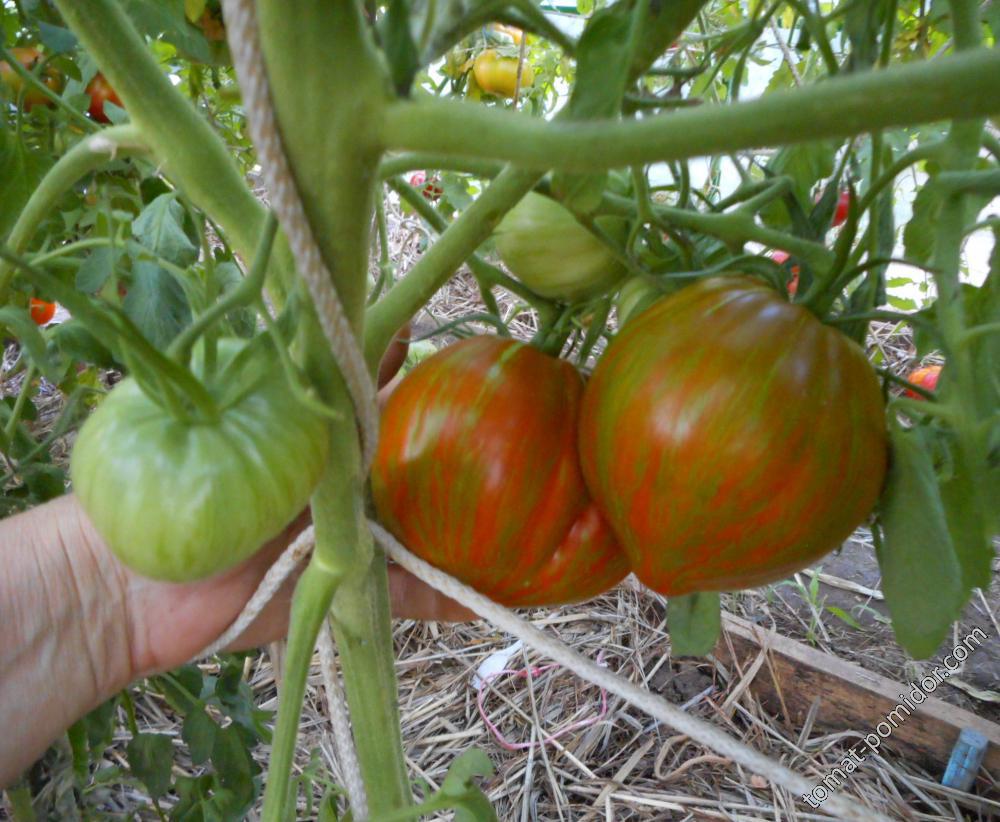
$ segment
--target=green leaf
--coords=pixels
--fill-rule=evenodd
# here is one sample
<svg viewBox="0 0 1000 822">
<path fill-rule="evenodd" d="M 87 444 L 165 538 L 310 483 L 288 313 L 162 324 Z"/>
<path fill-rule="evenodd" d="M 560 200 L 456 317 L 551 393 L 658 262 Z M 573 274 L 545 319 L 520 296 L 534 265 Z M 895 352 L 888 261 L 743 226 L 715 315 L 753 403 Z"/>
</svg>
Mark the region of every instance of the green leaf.
<svg viewBox="0 0 1000 822">
<path fill-rule="evenodd" d="M 151 798 L 155 799 L 166 794 L 170 787 L 173 762 L 173 747 L 169 736 L 162 734 L 139 733 L 130 740 L 126 748 L 126 755 L 132 774 L 146 786 Z"/>
<path fill-rule="evenodd" d="M 218 725 L 210 718 L 204 708 L 198 707 L 190 712 L 185 718 L 182 727 L 182 737 L 188 746 L 193 764 L 200 765 L 207 761 L 212 754 L 218 729 Z"/>
<path fill-rule="evenodd" d="M 493 775 L 494 769 L 487 755 L 480 749 L 474 748 L 466 751 L 453 761 L 441 786 L 440 794 L 444 796 L 455 810 L 455 822 L 494 822 L 497 818 L 487 798 L 473 781 L 473 777 L 488 777 Z"/>
<path fill-rule="evenodd" d="M 75 283 L 77 289 L 86 293 L 96 293 L 103 287 L 114 271 L 116 263 L 121 254 L 121 250 L 110 246 L 103 246 L 92 249 L 77 271 Z"/>
<path fill-rule="evenodd" d="M 35 502 L 42 503 L 59 497 L 66 493 L 66 471 L 60 467 L 43 463 L 33 463 L 28 466 L 19 466 L 21 477 Z"/>
<path fill-rule="evenodd" d="M 855 618 L 837 606 L 828 605 L 824 606 L 826 610 L 854 629 L 861 630 L 862 627 Z"/>
<path fill-rule="evenodd" d="M 117 696 L 106 701 L 83 717 L 82 721 L 85 727 L 88 745 L 93 758 L 98 758 L 112 741 L 115 727 L 115 718 L 118 701 Z"/>
<path fill-rule="evenodd" d="M 668 598 L 668 625 L 673 656 L 702 656 L 710 653 L 715 646 L 721 631 L 721 612 L 720 597 L 717 592 L 703 592 Z"/>
<path fill-rule="evenodd" d="M 255 796 L 255 787 L 253 778 L 258 769 L 250 755 L 243 737 L 235 726 L 231 725 L 217 730 L 211 755 L 212 762 L 222 786 L 233 793 L 240 804 L 250 804 Z"/>
<path fill-rule="evenodd" d="M 51 342 L 68 363 L 89 363 L 105 369 L 115 368 L 119 365 L 109 349 L 76 318 L 56 326 L 51 333 Z"/>
<path fill-rule="evenodd" d="M 28 199 L 52 163 L 51 158 L 47 155 L 31 149 L 6 128 L 3 118 L 0 118 L 0 181 L 2 181 L 2 196 L 0 196 L 0 239 L 5 241 Z"/>
<path fill-rule="evenodd" d="M 164 39 L 175 46 L 188 57 L 198 62 L 212 63 L 213 57 L 211 48 L 199 29 L 191 25 L 186 18 L 184 0 L 122 0 L 122 6 L 140 32 L 153 40 Z"/>
<path fill-rule="evenodd" d="M 38 21 L 40 39 L 49 51 L 55 54 L 70 52 L 77 47 L 77 38 L 68 28 L 52 25 L 43 21 Z"/>
<path fill-rule="evenodd" d="M 916 194 L 912 207 L 912 216 L 904 230 L 903 237 L 906 256 L 920 263 L 930 263 L 933 258 L 938 216 L 943 203 L 939 188 L 931 184 L 933 177 Z"/>
<path fill-rule="evenodd" d="M 168 261 L 182 267 L 188 266 L 197 260 L 199 251 L 184 231 L 185 212 L 172 193 L 158 196 L 146 207 L 132 223 L 134 237 L 148 250 Z"/>
<path fill-rule="evenodd" d="M 967 592 L 962 583 L 962 573 L 949 530 L 939 491 L 931 453 L 923 431 L 918 428 L 908 430 L 894 424 L 891 429 L 892 460 L 882 501 L 880 518 L 885 538 L 878 550 L 883 590 L 897 639 L 904 648 L 917 658 L 925 658 L 933 654 L 945 637 L 950 626 L 959 615 L 967 597 Z"/>
<path fill-rule="evenodd" d="M 191 312 L 183 289 L 174 276 L 153 262 L 141 261 L 134 263 L 132 271 L 132 286 L 123 303 L 124 311 L 155 347 L 163 351 L 179 332 L 191 322 Z"/>
</svg>

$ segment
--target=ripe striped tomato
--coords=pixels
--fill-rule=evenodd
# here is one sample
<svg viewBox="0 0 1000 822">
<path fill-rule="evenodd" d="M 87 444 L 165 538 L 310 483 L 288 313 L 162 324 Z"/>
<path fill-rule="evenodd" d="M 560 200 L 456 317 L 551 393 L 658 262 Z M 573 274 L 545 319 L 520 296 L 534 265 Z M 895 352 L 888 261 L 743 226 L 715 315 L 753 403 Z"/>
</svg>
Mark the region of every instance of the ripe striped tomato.
<svg viewBox="0 0 1000 822">
<path fill-rule="evenodd" d="M 577 452 L 577 421 L 584 380 L 570 364 L 548 356 L 527 345 L 494 337 L 477 337 L 454 344 L 421 363 L 401 383 L 389 399 L 382 417 L 380 446 L 372 471 L 372 490 L 377 511 L 388 529 L 415 553 L 502 604 L 524 606 L 585 600 L 611 587 L 625 576 L 629 568 L 607 525 L 592 504 L 581 473 Z"/>
<path fill-rule="evenodd" d="M 621 542 L 639 579 L 658 592 L 673 596 L 700 591 L 740 589 L 773 581 L 801 568 L 838 546 L 870 511 L 879 496 L 886 467 L 886 439 L 881 387 L 862 350 L 840 333 L 822 324 L 806 309 L 790 303 L 764 284 L 745 278 L 713 278 L 700 281 L 658 302 L 630 322 L 609 346 L 586 389 L 580 420 L 580 458 L 591 493 Z"/>
</svg>

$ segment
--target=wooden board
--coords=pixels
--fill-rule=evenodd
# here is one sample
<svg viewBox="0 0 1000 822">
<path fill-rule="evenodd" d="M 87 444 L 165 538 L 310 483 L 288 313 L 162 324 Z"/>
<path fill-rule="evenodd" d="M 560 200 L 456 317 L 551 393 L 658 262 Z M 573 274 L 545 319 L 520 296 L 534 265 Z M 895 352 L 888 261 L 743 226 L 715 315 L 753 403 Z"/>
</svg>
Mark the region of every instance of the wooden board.
<svg viewBox="0 0 1000 822">
<path fill-rule="evenodd" d="M 876 732 L 876 727 L 904 701 L 899 697 L 910 692 L 910 684 L 900 683 L 726 613 L 723 624 L 724 632 L 716 648 L 715 657 L 728 664 L 736 663 L 746 672 L 765 645 L 769 650 L 769 664 L 760 665 L 750 687 L 759 700 L 773 713 L 787 716 L 794 727 L 801 727 L 816 697 L 820 699 L 815 723 L 825 728 L 856 731 L 863 735 Z M 983 766 L 1000 777 L 1000 726 L 930 695 L 909 714 L 896 713 L 896 725 L 881 743 L 881 750 L 892 750 L 942 775 L 961 728 L 972 728 L 984 734 L 989 742 Z M 859 754 L 867 753 L 869 749 L 862 740 L 857 747 Z"/>
</svg>

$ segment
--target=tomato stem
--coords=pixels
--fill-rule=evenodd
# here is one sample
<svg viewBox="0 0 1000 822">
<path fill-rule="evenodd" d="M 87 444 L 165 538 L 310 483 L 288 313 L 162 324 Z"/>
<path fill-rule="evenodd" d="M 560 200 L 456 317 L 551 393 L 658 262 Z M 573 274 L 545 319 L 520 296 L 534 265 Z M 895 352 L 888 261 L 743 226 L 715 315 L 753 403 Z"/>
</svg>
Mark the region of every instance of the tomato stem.
<svg viewBox="0 0 1000 822">
<path fill-rule="evenodd" d="M 779 146 L 815 139 L 852 136 L 877 129 L 954 118 L 975 117 L 1000 112 L 1000 101 L 991 78 L 1000 74 L 1000 49 L 978 49 L 937 60 L 838 77 L 825 83 L 769 94 L 753 101 L 726 105 L 707 105 L 635 121 L 549 122 L 518 114 L 442 100 L 396 101 L 386 108 L 382 131 L 387 148 L 402 150 L 440 152 L 476 158 L 503 159 L 524 167 L 590 172 L 600 169 L 745 150 L 761 145 Z"/>
<path fill-rule="evenodd" d="M 287 655 L 285 661 L 276 728 L 273 739 L 262 816 L 264 822 L 279 822 L 289 818 L 288 804 L 295 799 L 289 796 L 290 777 L 293 766 L 299 718 L 309 670 L 320 630 L 341 577 L 323 566 L 314 557 L 296 584 L 290 616 Z"/>
</svg>

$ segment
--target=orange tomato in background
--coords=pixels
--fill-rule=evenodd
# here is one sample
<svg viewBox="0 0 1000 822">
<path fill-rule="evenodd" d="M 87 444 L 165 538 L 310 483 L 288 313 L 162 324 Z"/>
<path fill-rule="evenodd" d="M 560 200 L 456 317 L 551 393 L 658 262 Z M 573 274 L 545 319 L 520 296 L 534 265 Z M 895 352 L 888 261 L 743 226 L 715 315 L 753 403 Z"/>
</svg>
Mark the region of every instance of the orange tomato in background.
<svg viewBox="0 0 1000 822">
<path fill-rule="evenodd" d="M 5 61 L 0 63 L 0 82 L 9 88 L 12 95 L 16 100 L 24 85 L 23 78 Z M 10 49 L 11 53 L 26 70 L 32 71 L 43 57 L 40 51 L 33 47 L 15 47 Z M 55 106 L 54 102 L 42 92 L 32 87 L 24 91 L 23 99 L 24 110 L 29 111 L 36 105 Z M 62 78 L 59 72 L 47 66 L 43 71 L 40 79 L 51 90 L 58 93 L 62 87 Z"/>
<path fill-rule="evenodd" d="M 91 118 L 98 122 L 107 124 L 111 122 L 105 113 L 104 108 L 105 102 L 110 102 L 119 107 L 123 107 L 122 102 L 115 91 L 102 74 L 98 73 L 91 79 L 86 88 L 86 92 L 90 97 L 91 102 L 88 111 Z"/>
</svg>

